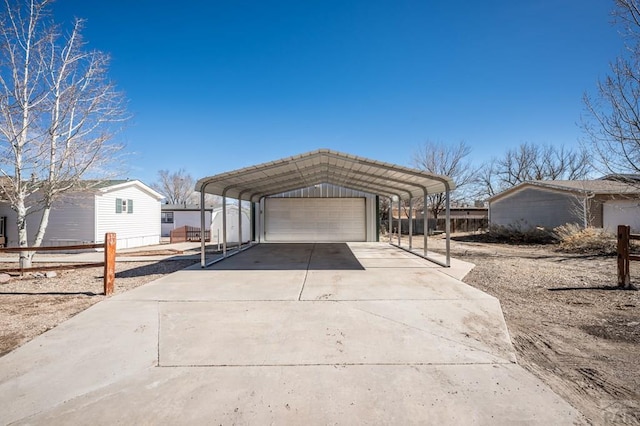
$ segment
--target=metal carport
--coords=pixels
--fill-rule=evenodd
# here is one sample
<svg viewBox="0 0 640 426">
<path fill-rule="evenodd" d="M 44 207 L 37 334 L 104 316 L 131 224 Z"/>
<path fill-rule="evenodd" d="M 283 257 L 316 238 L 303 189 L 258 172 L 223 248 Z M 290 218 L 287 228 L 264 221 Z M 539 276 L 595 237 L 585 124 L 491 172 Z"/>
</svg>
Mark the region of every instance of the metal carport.
<svg viewBox="0 0 640 426">
<path fill-rule="evenodd" d="M 450 212 L 449 193 L 456 187 L 451 178 L 414 169 L 325 149 L 310 152 L 203 178 L 196 183 L 195 190 L 201 192 L 201 230 L 205 229 L 204 198 L 206 193 L 223 196 L 223 258 L 227 257 L 226 212 L 227 198 L 250 202 L 252 206 L 266 197 L 294 190 L 324 183 L 335 185 L 389 198 L 390 243 L 406 250 L 402 245 L 400 227 L 400 214 L 398 220 L 398 244 L 393 244 L 393 239 L 391 234 L 393 219 L 391 212 L 394 197 L 401 212 L 401 200 L 409 200 L 409 217 L 412 217 L 413 199 L 439 193 L 446 193 L 446 260 L 444 264 L 427 256 L 427 232 L 424 233 L 424 257 L 443 266 L 450 266 Z M 201 238 L 201 267 L 207 266 L 205 251 L 205 239 Z M 409 251 L 416 254 L 412 249 L 412 221 L 409 220 Z M 242 250 L 240 241 L 237 251 L 228 255 L 234 254 Z M 424 217 L 426 230 L 427 213 Z"/>
</svg>

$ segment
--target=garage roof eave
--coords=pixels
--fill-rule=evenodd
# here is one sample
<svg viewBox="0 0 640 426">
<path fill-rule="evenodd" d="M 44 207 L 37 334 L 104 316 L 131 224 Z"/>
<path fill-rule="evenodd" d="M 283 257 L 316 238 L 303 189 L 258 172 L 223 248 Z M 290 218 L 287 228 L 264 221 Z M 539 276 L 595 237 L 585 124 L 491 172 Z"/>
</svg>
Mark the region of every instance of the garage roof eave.
<svg viewBox="0 0 640 426">
<path fill-rule="evenodd" d="M 326 183 L 358 190 L 369 189 L 365 192 L 387 196 L 395 193 L 404 198 L 423 196 L 425 190 L 429 194 L 440 193 L 455 189 L 455 185 L 451 178 L 401 166 L 369 159 L 326 149 L 321 149 L 315 151 L 219 174 L 199 179 L 195 186 L 195 190 L 211 194 L 246 200 L 257 194 L 272 195 L 321 183 Z"/>
</svg>

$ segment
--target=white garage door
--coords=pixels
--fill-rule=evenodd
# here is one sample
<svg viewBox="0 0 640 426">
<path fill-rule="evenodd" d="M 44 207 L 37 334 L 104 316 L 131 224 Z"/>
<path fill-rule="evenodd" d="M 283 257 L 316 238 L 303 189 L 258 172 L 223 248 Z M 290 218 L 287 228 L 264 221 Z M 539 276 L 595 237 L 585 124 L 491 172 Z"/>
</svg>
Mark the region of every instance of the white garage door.
<svg viewBox="0 0 640 426">
<path fill-rule="evenodd" d="M 610 232 L 617 232 L 617 225 L 630 225 L 633 232 L 640 232 L 640 200 L 617 200 L 615 201 L 606 201 L 603 207 L 603 227 Z"/>
<path fill-rule="evenodd" d="M 365 198 L 267 198 L 265 208 L 265 240 L 273 242 L 335 242 L 366 241 Z"/>
</svg>

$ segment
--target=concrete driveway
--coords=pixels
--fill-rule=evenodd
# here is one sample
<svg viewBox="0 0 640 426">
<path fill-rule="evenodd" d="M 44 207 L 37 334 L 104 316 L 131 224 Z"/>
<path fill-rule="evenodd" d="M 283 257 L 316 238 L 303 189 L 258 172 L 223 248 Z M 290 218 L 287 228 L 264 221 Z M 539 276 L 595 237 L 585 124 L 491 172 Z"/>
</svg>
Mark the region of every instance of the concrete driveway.
<svg viewBox="0 0 640 426">
<path fill-rule="evenodd" d="M 103 301 L 0 359 L 0 423 L 37 424 L 378 424 L 571 424 L 581 419 L 577 412 L 537 379 L 517 365 L 498 300 L 459 281 L 472 265 L 456 261 L 449 270 L 383 243 L 352 243 L 348 244 L 262 244 L 206 269 L 190 268 Z"/>
</svg>

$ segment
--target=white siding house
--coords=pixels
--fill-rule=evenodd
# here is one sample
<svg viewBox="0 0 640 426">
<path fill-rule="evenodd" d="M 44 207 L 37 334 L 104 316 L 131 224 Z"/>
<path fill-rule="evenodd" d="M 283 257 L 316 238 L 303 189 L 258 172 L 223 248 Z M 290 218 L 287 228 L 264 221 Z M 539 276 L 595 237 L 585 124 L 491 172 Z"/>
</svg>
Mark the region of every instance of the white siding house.
<svg viewBox="0 0 640 426">
<path fill-rule="evenodd" d="M 127 248 L 160 243 L 160 202 L 163 196 L 138 180 L 130 181 L 108 181 L 97 184 L 86 190 L 65 194 L 55 202 L 51 210 L 49 221 L 42 245 L 48 246 L 104 242 L 104 235 L 108 232 L 116 232 L 118 249 Z M 16 214 L 7 203 L 0 203 L 0 216 L 7 217 L 7 246 L 17 246 Z M 33 241 L 41 216 L 41 212 L 35 212 L 27 217 L 27 230 L 30 245 Z"/>
</svg>

